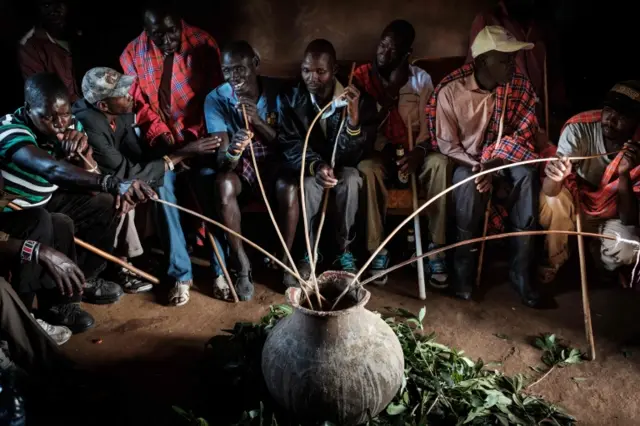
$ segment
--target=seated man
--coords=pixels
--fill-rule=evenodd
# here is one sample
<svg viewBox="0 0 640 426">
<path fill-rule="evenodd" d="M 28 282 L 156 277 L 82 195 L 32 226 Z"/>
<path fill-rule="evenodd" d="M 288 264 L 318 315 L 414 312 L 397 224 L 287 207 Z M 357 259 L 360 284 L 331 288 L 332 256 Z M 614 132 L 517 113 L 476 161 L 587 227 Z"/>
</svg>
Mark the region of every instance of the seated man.
<svg viewBox="0 0 640 426">
<path fill-rule="evenodd" d="M 4 259 L 0 267 L 0 276 L 9 272 L 14 287 L 22 302 L 19 309 L 3 303 L 3 309 L 10 308 L 12 312 L 27 312 L 29 325 L 33 321 L 27 311 L 31 310 L 36 293 L 38 297 L 39 316 L 57 323 L 65 323 L 60 326 L 48 325 L 42 318 L 37 320 L 54 341 L 59 345 L 67 341 L 72 333 L 78 333 L 86 330 L 94 325 L 94 318 L 79 306 L 85 281 L 84 276 L 74 262 L 76 252 L 73 237 L 73 222 L 67 217 L 58 213 L 51 214 L 39 206 L 22 211 L 0 212 L 0 258 Z M 46 358 L 46 353 L 34 353 L 28 350 L 27 344 L 31 343 L 21 337 L 39 337 L 40 333 L 29 332 L 30 336 L 25 336 L 25 329 L 19 325 L 27 318 L 21 314 L 14 324 L 7 324 L 3 322 L 2 327 L 10 331 L 7 335 L 14 336 L 21 352 L 31 352 L 28 358 L 41 357 Z M 0 188 L 0 207 L 4 208 L 11 199 Z M 69 311 L 66 321 L 55 320 L 62 311 Z M 37 342 L 31 342 L 48 344 L 48 339 L 39 338 Z M 3 289 L 3 295 L 14 294 L 13 290 L 7 293 Z"/>
<path fill-rule="evenodd" d="M 305 206 L 312 243 L 315 229 L 314 224 L 320 213 L 325 190 L 330 190 L 335 205 L 329 208 L 335 213 L 335 236 L 339 252 L 336 262 L 343 271 L 355 272 L 357 268 L 352 254 L 349 250 L 349 245 L 353 238 L 351 234 L 359 204 L 359 191 L 362 185 L 362 180 L 356 167 L 361 160 L 372 151 L 376 133 L 376 117 L 375 102 L 367 93 L 361 94 L 355 86 L 344 87 L 336 77 L 337 70 L 335 49 L 329 41 L 317 38 L 307 46 L 301 68 L 302 81 L 290 96 L 282 96 L 279 108 L 280 131 L 278 137 L 280 147 L 284 155 L 285 166 L 300 175 L 304 142 L 311 122 L 323 107 L 330 105 L 311 132 L 305 158 Z M 309 277 L 309 254 L 297 267 L 305 280 Z M 345 108 L 347 112 L 345 122 L 340 122 Z M 337 98 L 345 91 L 346 97 Z"/>
<path fill-rule="evenodd" d="M 452 176 L 455 184 L 476 173 L 505 163 L 537 158 L 534 142 L 538 127 L 535 111 L 535 95 L 529 81 L 515 70 L 514 53 L 523 49 L 531 49 L 534 45 L 517 41 L 503 27 L 489 26 L 479 33 L 472 46 L 474 61 L 462 67 L 443 79 L 436 89 L 427 109 L 432 143 L 437 144 L 438 149 L 457 164 Z M 533 230 L 537 226 L 539 179 L 538 169 L 534 166 L 511 167 L 504 172 L 504 179 L 513 184 L 506 208 L 509 212 L 510 225 L 517 231 Z M 453 195 L 458 241 L 467 240 L 481 235 L 488 200 L 492 186 L 492 176 L 488 174 L 454 190 Z M 525 306 L 540 307 L 540 295 L 533 289 L 531 272 L 534 264 L 534 237 L 520 237 L 509 239 L 512 246 L 510 280 L 519 293 Z M 454 256 L 453 289 L 456 297 L 466 300 L 470 299 L 477 268 L 477 249 L 472 244 L 456 248 Z M 413 159 L 424 155 L 418 150 L 414 150 Z"/>
<path fill-rule="evenodd" d="M 151 1 L 144 14 L 144 31 L 126 47 L 120 58 L 120 62 L 125 74 L 138 77 L 134 86 L 134 110 L 144 140 L 163 156 L 169 152 L 169 146 L 195 140 L 204 134 L 203 117 L 203 106 L 206 95 L 221 83 L 219 52 L 216 42 L 209 34 L 183 21 L 167 1 Z M 167 274 L 172 282 L 169 298 L 170 305 L 179 306 L 186 304 L 189 299 L 189 289 L 193 282 L 192 268 L 178 210 L 162 204 L 161 209 L 163 222 L 160 227 L 168 269 Z M 177 171 L 172 163 L 168 162 L 170 169 L 164 175 L 163 185 L 159 189 L 159 198 L 177 204 Z"/>
<path fill-rule="evenodd" d="M 134 117 L 132 113 L 133 101 L 129 93 L 135 77 L 125 76 L 110 68 L 101 67 L 92 69 L 85 74 L 82 83 L 83 98 L 74 104 L 73 112 L 82 124 L 87 135 L 89 145 L 93 151 L 93 157 L 102 173 L 112 174 L 122 179 L 140 179 L 161 187 L 165 172 L 170 170 L 170 164 L 177 165 L 187 158 L 214 153 L 220 144 L 219 139 L 211 138 L 200 139 L 185 144 L 173 150 L 168 156 L 169 162 L 164 158 L 143 162 L 139 141 L 134 131 Z M 119 247 L 119 254 L 125 255 L 125 259 L 140 256 L 143 252 L 135 225 L 135 210 L 131 210 L 127 215 L 122 217 L 117 231 L 116 246 L 126 245 L 126 251 Z M 136 293 L 150 290 L 153 286 L 128 273 L 123 269 L 123 278 L 125 292 Z M 215 256 L 211 262 L 220 270 Z"/>
<path fill-rule="evenodd" d="M 20 40 L 18 51 L 18 61 L 24 80 L 37 73 L 49 72 L 57 74 L 67 87 L 71 101 L 75 101 L 80 97 L 74 67 L 74 58 L 70 47 L 76 47 L 76 35 L 74 30 L 68 26 L 69 8 L 69 2 L 65 0 L 36 0 L 36 7 L 37 24 Z"/>
<path fill-rule="evenodd" d="M 25 106 L 10 114 L 4 116 L 0 128 L 0 169 L 5 181 L 5 192 L 20 197 L 13 202 L 23 208 L 44 207 L 47 211 L 68 216 L 73 222 L 76 237 L 106 252 L 112 251 L 117 223 L 115 219 L 119 210 L 125 212 L 134 206 L 136 200 L 144 201 L 155 193 L 142 181 L 125 181 L 113 175 L 99 175 L 75 166 L 65 161 L 56 160 L 53 155 L 69 158 L 73 161 L 78 161 L 81 154 L 86 160 L 85 168 L 90 169 L 94 162 L 80 123 L 73 117 L 66 88 L 55 74 L 37 74 L 26 80 L 25 87 Z M 122 289 L 116 284 L 97 277 L 107 264 L 104 259 L 84 249 L 79 249 L 78 263 L 87 279 L 82 300 L 93 303 L 113 303 L 121 297 Z M 65 325 L 73 322 L 77 311 L 62 309 L 51 313 L 48 322 Z"/>
<path fill-rule="evenodd" d="M 583 231 L 618 235 L 625 239 L 638 240 L 639 213 L 638 202 L 640 171 L 640 151 L 635 143 L 631 143 L 640 122 L 640 81 L 628 81 L 616 84 L 607 95 L 602 110 L 585 112 L 570 119 L 564 127 L 557 148 L 559 159 L 546 165 L 542 191 L 540 198 L 540 224 L 545 229 L 574 231 L 576 214 L 582 214 Z M 635 264 L 636 248 L 631 245 L 608 240 L 600 240 L 599 257 L 606 270 L 613 271 L 623 266 Z M 546 246 L 548 256 L 545 281 L 551 281 L 560 267 L 569 258 L 568 235 L 546 235 Z M 598 155 L 613 152 L 618 153 L 573 163 L 565 157 Z M 577 198 L 580 202 L 579 208 L 575 202 Z"/>
<path fill-rule="evenodd" d="M 238 199 L 241 195 L 259 194 L 258 183 L 248 144 L 252 143 L 256 161 L 266 191 L 275 193 L 279 209 L 278 224 L 290 252 L 292 246 L 298 221 L 299 208 L 297 187 L 293 176 L 281 176 L 277 159 L 277 103 L 281 82 L 275 79 L 259 76 L 259 58 L 253 48 L 245 41 L 237 41 L 226 46 L 222 54 L 222 71 L 226 82 L 211 92 L 205 100 L 205 118 L 208 132 L 223 139 L 218 157 L 218 174 L 215 183 L 217 213 L 226 226 L 237 232 L 241 232 L 241 215 Z M 227 235 L 230 246 L 230 261 L 236 275 L 235 285 L 238 296 L 241 300 L 248 300 L 252 297 L 253 291 L 250 262 L 239 238 Z M 285 273 L 284 283 L 288 286 L 295 285 L 297 280 Z M 246 112 L 250 130 L 246 130 L 242 107 Z"/>
<path fill-rule="evenodd" d="M 357 165 L 363 176 L 367 209 L 367 249 L 372 253 L 380 246 L 384 235 L 384 220 L 386 213 L 388 194 L 385 184 L 388 175 L 387 170 L 391 164 L 384 159 L 393 158 L 392 148 L 401 144 L 408 153 L 409 149 L 407 130 L 409 121 L 417 144 L 425 141 L 429 137 L 424 109 L 433 89 L 431 77 L 423 70 L 408 63 L 416 31 L 408 21 L 396 20 L 389 24 L 382 33 L 375 62 L 358 67 L 355 72 L 356 83 L 377 100 L 381 144 L 376 143 L 376 150 L 383 150 Z M 448 159 L 440 153 L 429 152 L 419 178 L 428 199 L 446 188 L 450 173 Z M 427 212 L 431 237 L 430 250 L 446 243 L 446 197 L 442 197 Z M 447 272 L 444 252 L 429 259 L 430 283 L 434 288 L 446 288 Z M 370 273 L 374 275 L 388 267 L 389 260 L 387 250 L 383 249 L 372 262 Z M 374 283 L 384 284 L 388 278 L 386 274 Z"/>
</svg>

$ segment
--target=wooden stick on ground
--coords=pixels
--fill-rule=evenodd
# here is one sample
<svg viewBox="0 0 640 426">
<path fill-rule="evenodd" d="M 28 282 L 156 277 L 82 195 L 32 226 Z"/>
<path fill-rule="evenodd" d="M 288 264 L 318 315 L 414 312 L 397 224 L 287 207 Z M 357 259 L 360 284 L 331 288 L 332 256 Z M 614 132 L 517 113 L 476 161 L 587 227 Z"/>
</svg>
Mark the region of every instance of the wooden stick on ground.
<svg viewBox="0 0 640 426">
<path fill-rule="evenodd" d="M 255 171 L 257 180 L 268 214 L 275 229 L 278 237 L 284 250 L 286 257 L 295 273 L 299 276 L 299 272 L 280 230 L 272 210 L 262 181 L 253 146 L 253 142 L 250 140 L 249 145 L 252 163 Z M 306 282 L 300 282 L 301 287 L 300 287 L 312 310 L 313 308 L 309 296 L 305 287 Z M 249 124 L 245 106 L 246 105 L 242 104 L 242 112 L 244 119 L 246 130 L 249 130 Z"/>
<path fill-rule="evenodd" d="M 74 240 L 76 244 L 85 249 L 107 260 L 117 264 L 131 272 L 145 279 L 154 284 L 159 284 L 160 280 L 154 276 L 147 273 L 137 268 L 125 261 L 85 242 L 79 239 L 74 237 Z M 8 203 L 8 207 L 16 211 L 24 210 L 21 207 L 13 203 Z"/>
<path fill-rule="evenodd" d="M 583 313 L 586 337 L 590 350 L 590 359 L 595 361 L 596 357 L 595 343 L 591 318 L 590 305 L 586 272 L 586 263 L 584 249 L 584 243 L 582 235 L 578 235 L 578 250 L 580 266 L 581 292 L 582 297 Z M 582 227 L 580 203 L 578 198 L 575 203 L 576 209 L 576 229 L 578 232 L 582 232 Z"/>
<path fill-rule="evenodd" d="M 213 235 L 205 223 L 205 228 L 209 240 L 219 265 L 223 272 L 223 274 L 230 288 L 230 289 L 234 303 L 238 303 L 239 300 L 229 273 L 227 269 L 223 258 L 218 248 Z M 201 212 L 203 211 L 196 196 L 195 192 L 190 184 L 188 184 L 189 191 L 192 198 L 197 209 Z"/>
<path fill-rule="evenodd" d="M 310 261 L 314 263 L 314 271 L 316 267 L 318 259 L 317 260 L 318 247 L 326 216 L 330 191 L 329 189 L 325 189 L 324 191 L 322 207 L 321 213 L 312 256 L 310 256 Z M 334 143 L 331 160 L 331 167 L 335 168 L 335 159 L 339 137 L 344 127 L 346 117 L 347 107 L 342 112 L 341 122 Z M 348 82 L 348 87 L 352 84 L 356 63 L 353 61 Z"/>
<path fill-rule="evenodd" d="M 486 243 L 486 240 L 482 240 L 479 251 L 477 270 L 475 284 L 476 287 L 479 287 L 481 283 L 484 255 Z M 485 237 L 487 236 L 490 215 L 492 207 L 491 195 L 486 206 L 484 221 L 483 226 L 483 232 L 482 236 Z"/>
</svg>

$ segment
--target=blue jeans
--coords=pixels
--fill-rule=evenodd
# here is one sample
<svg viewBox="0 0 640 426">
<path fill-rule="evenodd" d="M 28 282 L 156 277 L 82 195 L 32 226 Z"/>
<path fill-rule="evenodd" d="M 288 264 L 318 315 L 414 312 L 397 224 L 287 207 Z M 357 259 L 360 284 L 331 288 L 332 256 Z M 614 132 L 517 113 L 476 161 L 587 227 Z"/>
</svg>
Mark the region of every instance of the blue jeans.
<svg viewBox="0 0 640 426">
<path fill-rule="evenodd" d="M 180 219 L 180 214 L 179 210 L 173 207 L 161 204 L 162 213 L 159 222 L 159 232 L 168 263 L 167 275 L 172 278 L 177 282 L 185 282 L 193 279 L 192 268 Z M 160 199 L 176 204 L 178 204 L 176 193 L 176 184 L 177 174 L 172 171 L 166 171 L 164 178 L 163 186 L 158 189 L 158 195 Z M 216 258 L 212 253 L 212 258 L 211 263 L 216 276 L 222 275 L 222 270 Z M 216 242 L 225 263 L 226 253 L 217 238 Z"/>
</svg>

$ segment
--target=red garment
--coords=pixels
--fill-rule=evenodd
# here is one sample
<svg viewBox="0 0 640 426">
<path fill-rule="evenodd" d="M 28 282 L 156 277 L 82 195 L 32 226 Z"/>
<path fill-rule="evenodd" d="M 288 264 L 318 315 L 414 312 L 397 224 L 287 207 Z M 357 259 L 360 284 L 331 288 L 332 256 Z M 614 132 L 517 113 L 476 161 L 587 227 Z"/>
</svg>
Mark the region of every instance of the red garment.
<svg viewBox="0 0 640 426">
<path fill-rule="evenodd" d="M 67 50 L 50 37 L 44 29 L 37 29 L 33 28 L 23 39 L 20 44 L 18 50 L 18 60 L 22 75 L 25 80 L 36 73 L 49 72 L 57 74 L 63 82 L 67 88 L 69 92 L 71 103 L 82 97 L 78 88 L 74 73 L 72 56 L 71 52 Z"/>
<path fill-rule="evenodd" d="M 358 66 L 354 72 L 354 77 L 357 83 L 364 90 L 376 100 L 380 104 L 382 104 L 385 94 L 383 86 L 371 63 Z M 397 103 L 389 112 L 387 119 L 382 125 L 382 131 L 385 137 L 394 144 L 403 144 L 405 149 L 409 149 L 408 142 L 407 127 L 398 110 Z"/>
<path fill-rule="evenodd" d="M 181 142 L 190 134 L 194 139 L 205 134 L 203 115 L 204 99 L 209 92 L 223 82 L 220 64 L 220 52 L 215 40 L 208 33 L 181 20 L 182 30 L 181 48 L 174 56 L 171 84 L 171 115 L 167 123 L 163 121 L 160 114 L 159 93 L 164 61 L 163 54 L 148 37 L 144 31 L 127 46 L 120 58 L 121 66 L 126 74 L 138 77 L 132 91 L 136 103 L 135 107 L 138 123 L 147 141 L 151 143 L 158 136 L 169 133 L 176 142 Z"/>
<path fill-rule="evenodd" d="M 530 81 L 520 73 L 516 72 L 508 86 L 501 85 L 496 88 L 496 102 L 493 114 L 486 131 L 481 159 L 483 163 L 491 159 L 497 158 L 512 162 L 516 162 L 538 158 L 535 145 L 535 136 L 538 132 L 538 123 L 535 113 L 535 96 Z M 426 108 L 427 118 L 432 147 L 434 151 L 438 151 L 435 123 L 437 99 L 440 90 L 449 82 L 474 74 L 474 64 L 467 64 L 445 77 L 434 90 Z M 507 96 L 506 111 L 504 122 L 503 135 L 497 150 L 496 144 L 505 96 Z"/>
<path fill-rule="evenodd" d="M 535 95 L 530 82 L 521 74 L 516 71 L 507 89 L 505 85 L 501 85 L 496 88 L 496 102 L 494 111 L 486 131 L 481 159 L 483 163 L 494 158 L 498 158 L 511 162 L 516 162 L 538 158 L 535 143 L 535 136 L 538 131 L 538 123 L 535 113 Z M 473 74 L 474 70 L 473 64 L 467 64 L 445 77 L 435 89 L 426 108 L 427 118 L 432 147 L 434 151 L 438 150 L 435 128 L 437 104 L 437 98 L 441 89 L 450 82 Z M 489 226 L 489 233 L 500 233 L 504 231 L 504 223 L 508 216 L 508 212 L 496 199 L 490 211 Z M 495 150 L 505 96 L 507 96 L 507 109 L 504 121 L 503 134 L 499 147 Z"/>
<path fill-rule="evenodd" d="M 624 153 L 620 152 L 610 164 L 606 168 L 601 179 L 599 188 L 595 190 L 579 185 L 574 171 L 565 181 L 564 184 L 570 191 L 575 199 L 579 196 L 581 207 L 584 212 L 588 215 L 604 219 L 618 218 L 617 203 L 617 196 L 619 180 L 617 170 Z M 563 127 L 563 132 L 567 125 L 574 123 L 593 123 L 601 121 L 602 115 L 602 110 L 594 110 L 581 113 L 569 119 Z M 631 180 L 634 193 L 640 196 L 640 166 L 636 166 L 630 173 Z"/>
</svg>

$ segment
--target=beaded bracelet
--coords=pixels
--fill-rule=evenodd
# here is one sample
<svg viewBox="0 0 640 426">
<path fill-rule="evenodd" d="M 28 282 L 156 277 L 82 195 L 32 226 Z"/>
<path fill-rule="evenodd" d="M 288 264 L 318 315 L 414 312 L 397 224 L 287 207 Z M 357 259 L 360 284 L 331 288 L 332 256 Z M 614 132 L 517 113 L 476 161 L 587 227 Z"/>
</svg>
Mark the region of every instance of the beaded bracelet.
<svg viewBox="0 0 640 426">
<path fill-rule="evenodd" d="M 30 263 L 33 261 L 37 262 L 38 258 L 40 243 L 32 240 L 25 240 L 22 247 L 21 254 L 21 261 L 24 265 L 24 263 Z"/>
<path fill-rule="evenodd" d="M 232 154 L 227 150 L 225 155 L 227 159 L 233 162 L 234 162 L 238 161 L 241 157 L 242 156 L 242 152 L 238 153 L 240 154 L 234 155 Z"/>
</svg>

